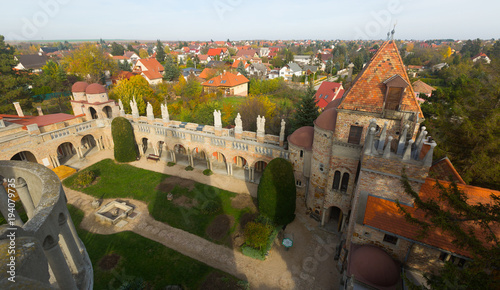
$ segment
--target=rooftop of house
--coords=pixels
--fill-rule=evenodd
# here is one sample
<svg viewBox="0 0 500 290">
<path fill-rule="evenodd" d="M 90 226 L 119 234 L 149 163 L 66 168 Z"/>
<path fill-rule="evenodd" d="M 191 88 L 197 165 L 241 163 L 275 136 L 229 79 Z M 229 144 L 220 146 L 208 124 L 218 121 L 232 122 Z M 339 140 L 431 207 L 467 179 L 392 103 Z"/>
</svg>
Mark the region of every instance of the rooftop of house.
<svg viewBox="0 0 500 290">
<path fill-rule="evenodd" d="M 340 98 L 341 98 L 344 92 L 344 90 L 342 84 L 333 82 L 324 81 L 320 86 L 315 94 L 316 102 L 319 108 L 324 109 L 329 103 L 335 99 Z"/>
<path fill-rule="evenodd" d="M 371 60 L 358 75 L 355 80 L 352 87 L 345 93 L 341 103 L 339 109 L 367 112 L 374 113 L 382 113 L 387 89 L 386 81 L 397 75 L 409 85 L 410 82 L 395 42 L 393 41 L 384 42 Z M 410 84 L 403 94 L 401 104 L 405 109 L 405 111 L 410 111 L 419 112 L 419 117 L 423 119 L 423 114 L 414 93 L 413 89 Z"/>
<path fill-rule="evenodd" d="M 29 69 L 39 69 L 45 65 L 48 60 L 47 56 L 43 54 L 31 54 L 29 55 L 20 55 L 16 56 L 19 62 L 24 68 Z"/>
<path fill-rule="evenodd" d="M 227 50 L 227 48 L 210 48 L 207 53 L 208 56 L 216 56 L 222 54 L 220 53 L 225 53 Z"/>
<path fill-rule="evenodd" d="M 429 171 L 430 176 L 437 179 L 442 180 L 453 181 L 457 183 L 466 184 L 465 182 L 456 170 L 451 162 L 448 158 L 449 157 L 445 157 L 435 162 L 434 162 Z"/>
<path fill-rule="evenodd" d="M 247 83 L 250 81 L 245 77 L 245 76 L 238 73 L 239 74 L 234 74 L 226 71 L 226 72 L 207 81 L 202 84 L 203 86 L 216 87 L 232 87 Z"/>
<path fill-rule="evenodd" d="M 416 80 L 412 85 L 415 92 L 426 94 L 432 94 L 433 91 L 436 90 L 435 88 L 431 86 L 420 80 Z"/>
<path fill-rule="evenodd" d="M 140 66 L 141 65 L 145 67 L 148 71 L 153 71 L 160 72 L 164 71 L 164 67 L 162 66 L 160 62 L 159 62 L 154 58 L 149 58 L 145 59 L 141 59 L 137 61 L 136 66 Z M 144 71 L 144 69 L 141 70 Z"/>
</svg>

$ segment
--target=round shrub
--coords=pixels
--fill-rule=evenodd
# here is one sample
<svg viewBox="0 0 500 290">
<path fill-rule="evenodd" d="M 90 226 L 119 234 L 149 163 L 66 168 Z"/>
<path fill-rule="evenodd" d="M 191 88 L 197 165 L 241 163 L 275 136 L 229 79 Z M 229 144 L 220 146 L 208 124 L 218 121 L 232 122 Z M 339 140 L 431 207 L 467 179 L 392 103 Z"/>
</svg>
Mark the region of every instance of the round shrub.
<svg viewBox="0 0 500 290">
<path fill-rule="evenodd" d="M 272 222 L 278 225 L 284 225 L 293 221 L 295 217 L 296 197 L 296 190 L 292 164 L 287 160 L 280 158 L 275 158 L 268 164 L 263 173 L 258 188 L 258 202 L 259 212 L 263 215 L 267 216 Z"/>
<path fill-rule="evenodd" d="M 114 142 L 114 156 L 116 161 L 121 162 L 128 162 L 135 161 L 137 157 L 137 147 L 135 141 L 134 135 L 133 128 L 131 124 L 126 118 L 122 117 L 117 117 L 113 119 L 111 126 L 113 142 Z"/>
<path fill-rule="evenodd" d="M 219 203 L 213 200 L 208 200 L 204 202 L 201 207 L 201 213 L 209 215 L 217 213 L 220 209 L 220 207 Z"/>
<path fill-rule="evenodd" d="M 246 244 L 249 246 L 259 250 L 266 246 L 270 235 L 272 231 L 272 226 L 256 222 L 250 222 L 245 226 L 244 235 Z"/>
<path fill-rule="evenodd" d="M 167 165 L 168 167 L 172 167 L 173 166 L 177 164 L 174 162 L 168 162 Z"/>
<path fill-rule="evenodd" d="M 95 180 L 96 176 L 96 175 L 93 171 L 89 170 L 84 170 L 78 174 L 74 182 L 74 184 L 78 187 L 85 187 L 89 185 Z"/>
<path fill-rule="evenodd" d="M 208 169 L 205 169 L 203 172 L 204 175 L 209 176 L 213 174 L 212 170 Z"/>
<path fill-rule="evenodd" d="M 195 169 L 191 166 L 187 166 L 186 168 L 185 166 L 185 170 L 188 171 L 192 171 Z"/>
</svg>

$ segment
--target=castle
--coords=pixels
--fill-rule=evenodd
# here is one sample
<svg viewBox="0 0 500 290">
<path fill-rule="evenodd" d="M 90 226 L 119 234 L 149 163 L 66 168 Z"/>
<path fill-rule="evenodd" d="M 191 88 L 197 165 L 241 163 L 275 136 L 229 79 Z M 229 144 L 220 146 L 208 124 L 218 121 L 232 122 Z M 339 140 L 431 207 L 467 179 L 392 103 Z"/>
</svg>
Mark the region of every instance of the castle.
<svg viewBox="0 0 500 290">
<path fill-rule="evenodd" d="M 53 169 L 64 163 L 84 158 L 95 151 L 113 148 L 110 123 L 114 117 L 123 116 L 131 122 L 141 156 L 153 157 L 165 162 L 174 162 L 258 183 L 262 171 L 270 160 L 279 157 L 287 159 L 293 164 L 298 196 L 304 200 L 307 208 L 325 229 L 338 233 L 343 237 L 338 253 L 340 269 L 344 270 L 345 285 L 367 285 L 371 287 L 393 289 L 400 281 L 400 265 L 423 271 L 433 270 L 442 267 L 444 261 L 451 260 L 462 266 L 471 255 L 453 245 L 450 238 L 436 233 L 424 240 L 417 238 L 415 226 L 408 225 L 396 207 L 396 200 L 412 211 L 414 202 L 403 190 L 400 179 L 404 168 L 414 190 L 425 196 L 436 195 L 435 180 L 428 177 L 430 171 L 438 172 L 441 180 L 453 175 L 460 189 L 480 200 L 487 200 L 489 191 L 466 185 L 447 159 L 432 164 L 433 151 L 436 144 L 421 125 L 423 116 L 396 45 L 392 40 L 383 44 L 342 97 L 328 104 L 312 126 L 299 128 L 285 140 L 283 120 L 280 136 L 265 134 L 265 117 L 257 117 L 257 132 L 244 131 L 239 114 L 232 129 L 222 128 L 220 112 L 214 111 L 214 127 L 170 120 L 167 105 L 162 105 L 162 117 L 156 119 L 149 104 L 146 116 L 139 116 L 135 100 L 130 102 L 132 113 L 126 114 L 121 103 L 109 100 L 105 88 L 98 84 L 76 83 L 72 86 L 73 98 L 71 102 L 75 115 L 59 114 L 44 116 L 24 116 L 17 103 L 18 115 L 0 115 L 0 159 L 32 161 Z"/>
</svg>

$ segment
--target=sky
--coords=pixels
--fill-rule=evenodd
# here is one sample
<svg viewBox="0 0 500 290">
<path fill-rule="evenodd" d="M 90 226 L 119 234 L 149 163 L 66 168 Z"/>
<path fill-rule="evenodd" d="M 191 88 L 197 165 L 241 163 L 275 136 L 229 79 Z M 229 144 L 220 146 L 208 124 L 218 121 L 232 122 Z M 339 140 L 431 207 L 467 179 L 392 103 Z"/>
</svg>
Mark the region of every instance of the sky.
<svg viewBox="0 0 500 290">
<path fill-rule="evenodd" d="M 243 40 L 266 39 L 270 40 L 313 39 L 327 40 L 334 39 L 386 39 L 387 33 L 395 26 L 395 39 L 483 39 L 500 38 L 500 18 L 498 14 L 500 7 L 500 1 L 440 0 L 285 0 L 191 0 L 185 1 L 161 0 L 110 0 L 106 1 L 88 0 L 18 0 L 14 1 L 2 0 L 0 4 L 0 35 L 4 35 L 6 40 L 50 40 L 107 39 L 181 41 L 190 40 Z"/>
</svg>

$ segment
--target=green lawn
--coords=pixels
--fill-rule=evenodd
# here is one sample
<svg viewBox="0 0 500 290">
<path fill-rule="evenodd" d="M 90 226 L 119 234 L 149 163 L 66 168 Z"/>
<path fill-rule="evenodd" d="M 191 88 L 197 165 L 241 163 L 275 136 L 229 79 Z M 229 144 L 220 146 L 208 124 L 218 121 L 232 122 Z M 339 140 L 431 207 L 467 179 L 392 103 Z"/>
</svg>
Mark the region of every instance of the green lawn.
<svg viewBox="0 0 500 290">
<path fill-rule="evenodd" d="M 229 237 L 236 229 L 243 214 L 251 212 L 250 208 L 236 209 L 231 206 L 231 198 L 236 196 L 236 193 L 231 192 L 203 184 L 194 182 L 194 186 L 190 191 L 188 188 L 177 185 L 170 190 L 176 200 L 184 195 L 186 200 L 190 201 L 191 205 L 177 205 L 167 199 L 168 193 L 155 188 L 169 176 L 167 175 L 138 168 L 124 164 L 118 164 L 110 159 L 105 159 L 87 168 L 96 172 L 99 179 L 96 183 L 88 187 L 80 189 L 72 185 L 78 173 L 63 180 L 64 185 L 99 198 L 131 198 L 144 201 L 148 204 L 149 213 L 157 220 L 220 244 L 230 245 Z M 213 239 L 207 234 L 207 228 L 216 217 L 222 214 L 231 216 L 234 222 L 223 238 Z M 216 201 L 220 206 L 220 210 L 211 214 L 203 214 L 201 210 L 204 203 L 209 200 Z"/>
<path fill-rule="evenodd" d="M 111 235 L 102 235 L 90 233 L 78 227 L 83 217 L 83 212 L 75 207 L 68 205 L 72 219 L 76 226 L 79 235 L 85 245 L 93 266 L 94 274 L 94 289 L 117 289 L 121 286 L 128 285 L 128 287 L 118 289 L 164 289 L 168 285 L 180 285 L 185 289 L 196 289 L 205 288 L 204 281 L 210 276 L 217 276 L 216 281 L 227 289 L 247 289 L 247 283 L 193 259 L 185 256 L 158 243 L 131 232 L 124 232 Z M 114 268 L 105 270 L 99 266 L 102 258 L 111 254 L 119 255 L 120 259 Z"/>
</svg>

